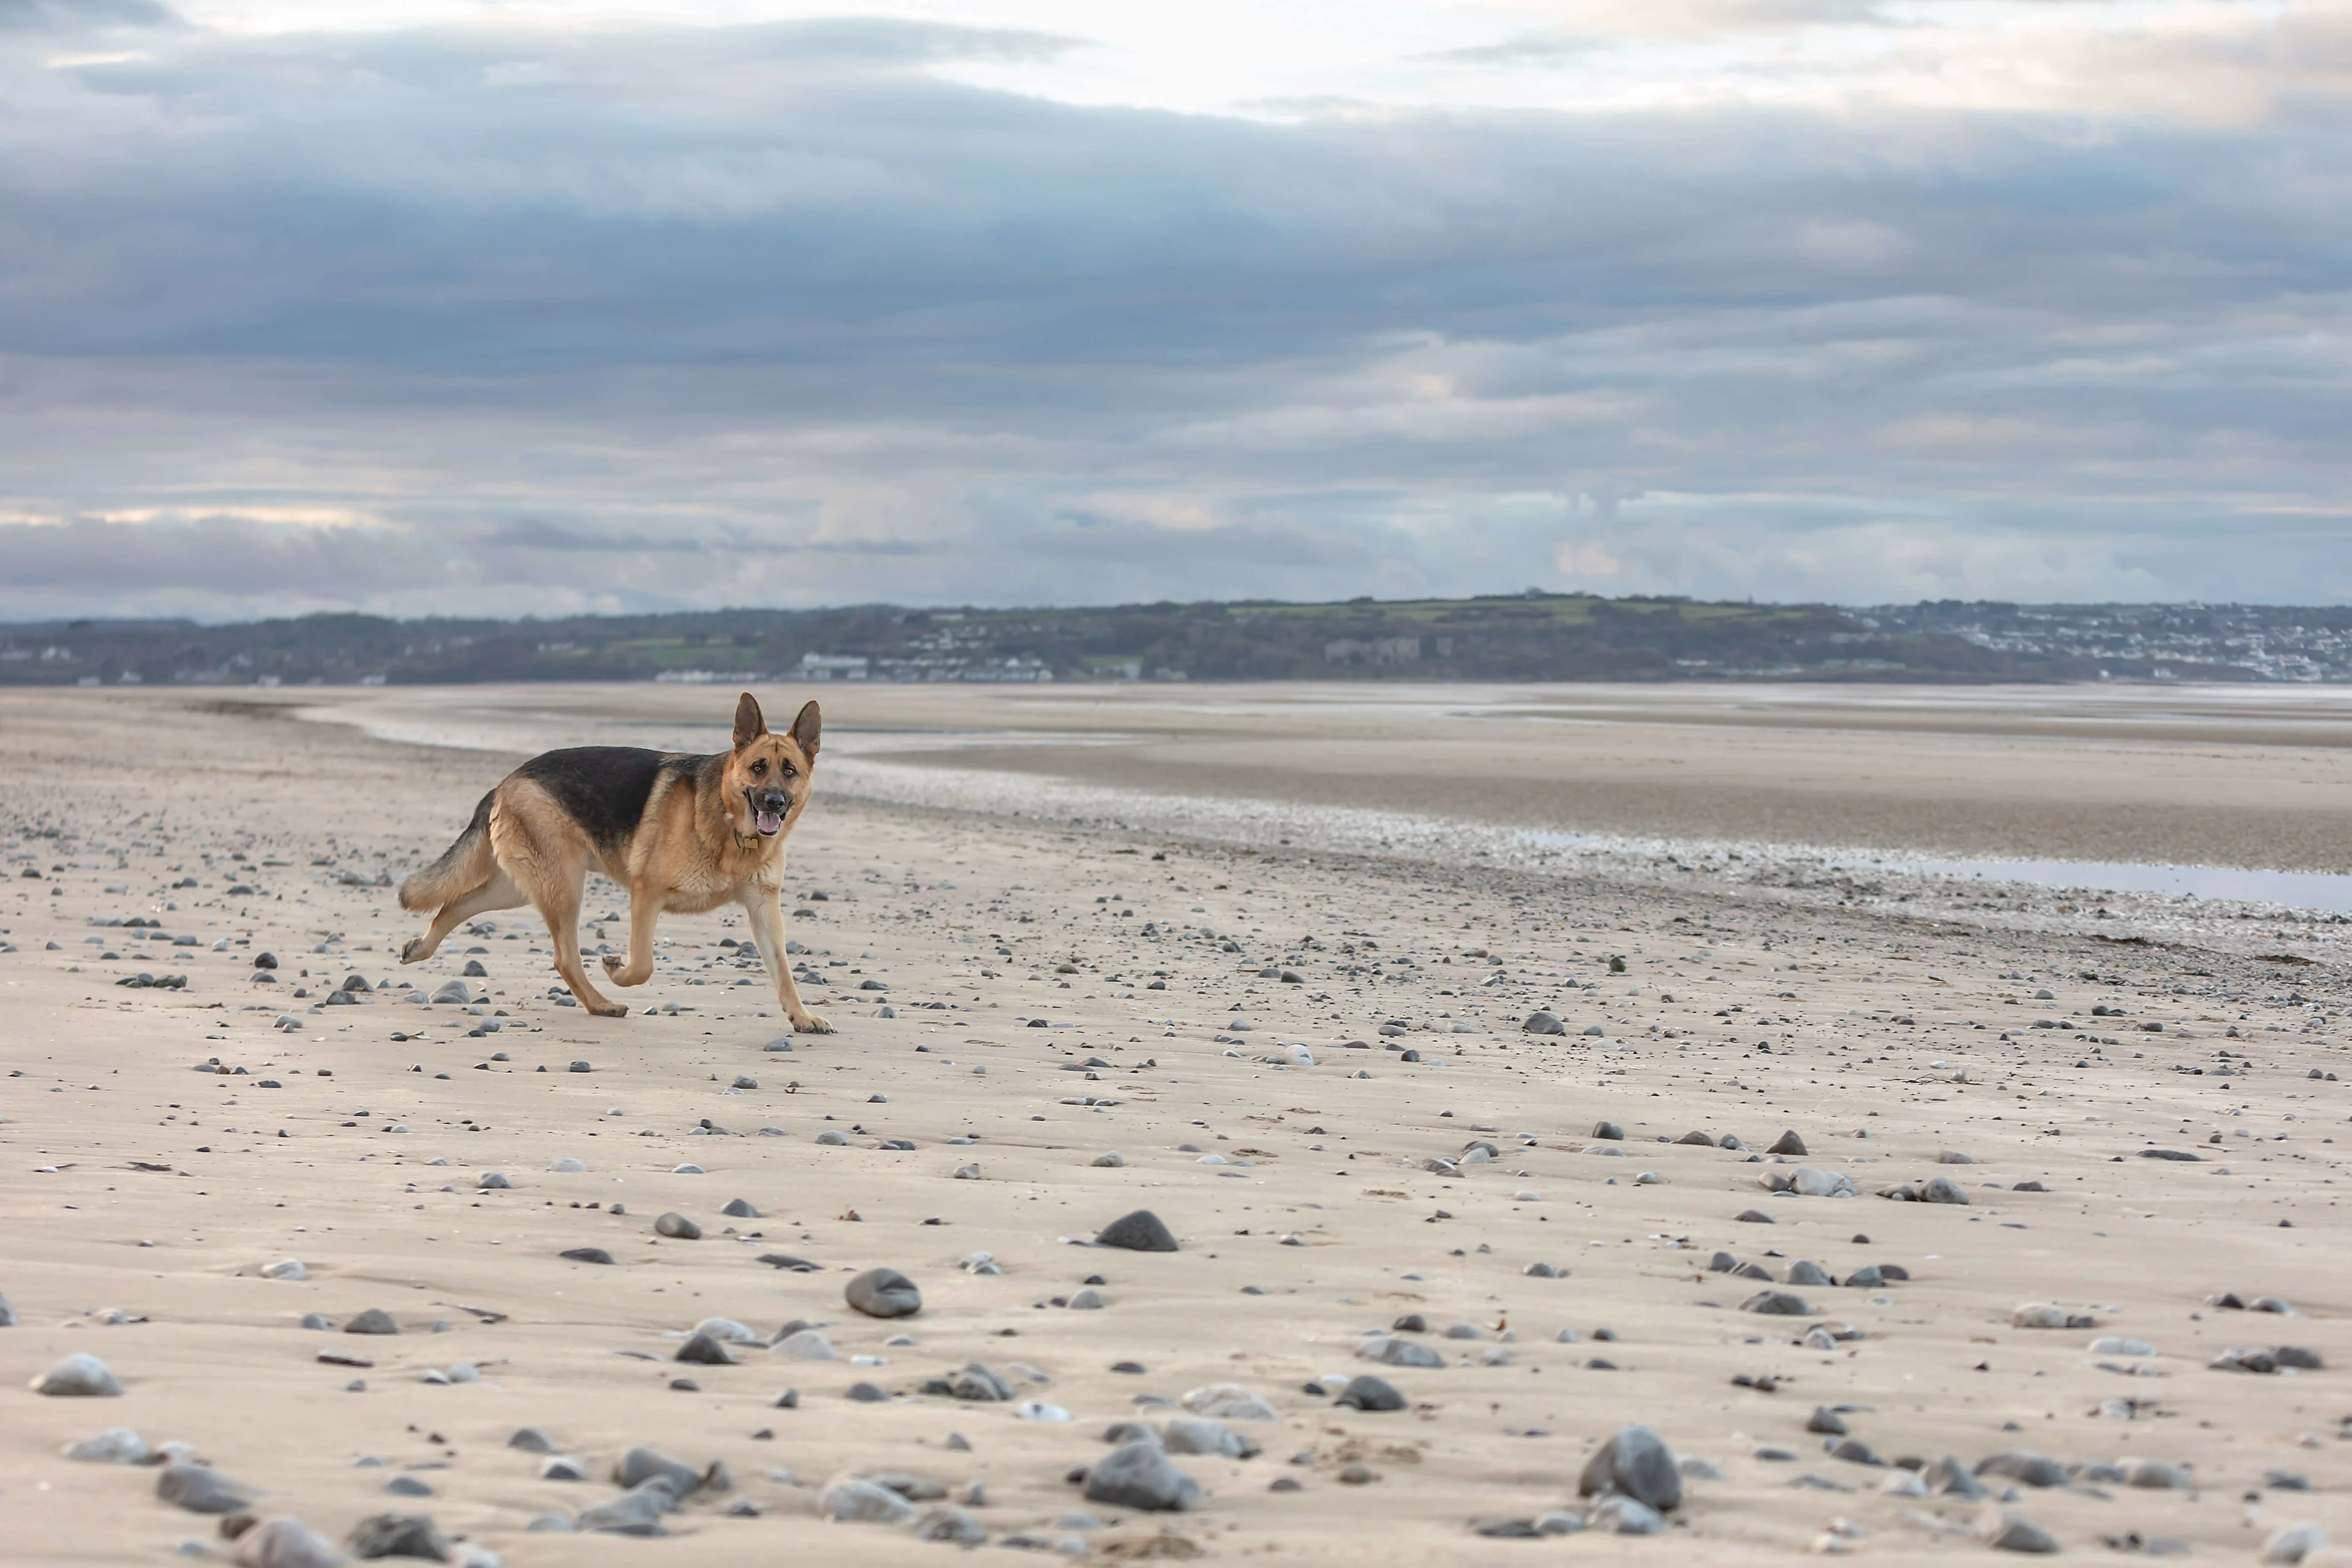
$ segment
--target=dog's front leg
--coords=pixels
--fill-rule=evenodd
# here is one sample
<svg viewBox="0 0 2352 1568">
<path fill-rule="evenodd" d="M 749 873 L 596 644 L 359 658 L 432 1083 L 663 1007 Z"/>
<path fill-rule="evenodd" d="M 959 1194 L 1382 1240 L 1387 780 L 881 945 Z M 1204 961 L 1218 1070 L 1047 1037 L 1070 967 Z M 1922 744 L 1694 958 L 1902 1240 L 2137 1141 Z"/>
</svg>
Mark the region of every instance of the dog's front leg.
<svg viewBox="0 0 2352 1568">
<path fill-rule="evenodd" d="M 625 961 L 614 954 L 604 955 L 603 963 L 614 984 L 625 987 L 639 986 L 651 977 L 654 968 L 654 933 L 660 908 L 660 894 L 651 887 L 631 887 L 629 951 Z"/>
<path fill-rule="evenodd" d="M 784 949 L 785 940 L 782 915 L 776 891 L 749 889 L 743 900 L 757 947 L 776 982 L 778 999 L 796 1033 L 832 1033 L 834 1028 L 827 1020 L 808 1011 L 798 994 Z"/>
</svg>

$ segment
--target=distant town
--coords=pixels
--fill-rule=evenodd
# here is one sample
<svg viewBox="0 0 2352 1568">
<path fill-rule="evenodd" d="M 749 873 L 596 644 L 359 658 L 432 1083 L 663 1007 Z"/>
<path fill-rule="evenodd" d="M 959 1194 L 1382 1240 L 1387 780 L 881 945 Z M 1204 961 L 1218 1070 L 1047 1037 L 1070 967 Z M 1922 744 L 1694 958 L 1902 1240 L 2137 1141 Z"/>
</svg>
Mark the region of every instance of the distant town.
<svg viewBox="0 0 2352 1568">
<path fill-rule="evenodd" d="M 354 685 L 578 680 L 1040 683 L 1268 679 L 1432 680 L 2229 681 L 2352 681 L 2352 608 L 2177 605 L 2041 605 L 1947 601 L 1858 608 L 1530 592 L 1450 600 L 1165 604 L 1053 609 L 856 607 L 800 611 L 747 609 L 522 620 L 394 619 L 342 613 L 221 626 L 174 620 L 89 620 L 0 626 L 0 685 Z"/>
</svg>

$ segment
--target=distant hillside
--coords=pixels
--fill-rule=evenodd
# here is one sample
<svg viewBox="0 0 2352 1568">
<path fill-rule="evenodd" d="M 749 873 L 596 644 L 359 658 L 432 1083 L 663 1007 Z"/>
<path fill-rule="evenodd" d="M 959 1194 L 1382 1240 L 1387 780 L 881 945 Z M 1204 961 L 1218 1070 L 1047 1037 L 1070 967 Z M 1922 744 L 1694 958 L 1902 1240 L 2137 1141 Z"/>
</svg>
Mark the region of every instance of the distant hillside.
<svg viewBox="0 0 2352 1568">
<path fill-rule="evenodd" d="M 519 621 L 385 618 L 338 614 L 219 626 L 176 621 L 89 621 L 0 626 L 0 685 L 459 683 L 544 680 L 843 680 L 1012 682 L 1140 679 L 1299 679 L 2032 681 L 2106 679 L 2352 679 L 2352 610 L 2231 606 L 2051 606 L 1948 603 L 1863 609 L 1532 593 L 1458 600 L 1160 604 L 1074 609 L 908 609 L 882 605 L 807 611 L 743 610 Z"/>
</svg>

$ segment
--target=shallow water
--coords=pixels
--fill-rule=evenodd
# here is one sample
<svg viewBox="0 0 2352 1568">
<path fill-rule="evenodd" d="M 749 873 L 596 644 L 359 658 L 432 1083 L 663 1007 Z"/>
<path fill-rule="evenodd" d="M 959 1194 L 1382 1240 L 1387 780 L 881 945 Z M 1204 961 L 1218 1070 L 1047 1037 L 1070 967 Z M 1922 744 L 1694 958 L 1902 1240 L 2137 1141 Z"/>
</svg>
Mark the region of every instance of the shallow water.
<svg viewBox="0 0 2352 1568">
<path fill-rule="evenodd" d="M 2194 899 L 2260 902 L 2287 908 L 2352 913 L 2352 876 L 2197 866 L 2048 860 L 1951 859 L 1885 856 L 1854 857 L 1831 857 L 1830 863 L 1847 869 L 1868 869 L 1965 879 L 2025 883 L 2067 890 L 2151 893 Z"/>
<path fill-rule="evenodd" d="M 1136 738 L 1113 727 L 1053 731 L 836 725 L 826 730 L 828 792 L 887 803 L 1264 847 L 1391 856 L 1444 865 L 1501 868 L 1636 882 L 1738 886 L 1795 904 L 1862 904 L 2002 925 L 2112 934 L 2116 924 L 2172 939 L 2338 946 L 2335 933 L 2310 925 L 2352 914 L 2352 876 L 2179 864 L 1958 858 L 1827 846 L 1675 837 L 1571 833 L 1428 813 L 1150 791 L 981 767 L 906 763 L 892 753 L 1118 743 Z M 644 719 L 599 719 L 457 699 L 418 709 L 311 708 L 304 717 L 358 725 L 384 739 L 508 752 L 598 740 L 699 752 L 726 745 L 724 727 Z M 1488 694 L 1434 690 L 1379 693 L 1385 711 L 1423 697 L 1460 716 Z M 1818 699 L 1818 692 L 1691 693 L 1716 701 Z M 1202 707 L 1249 707 L 1265 700 L 1242 690 L 1200 694 Z M 2108 693 L 2066 691 L 2050 704 L 2095 708 Z M 1358 692 L 1317 692 L 1311 702 L 1353 702 Z M 2223 711 L 2243 712 L 2246 694 L 2232 691 Z M 1951 700 L 1957 710 L 1986 697 L 1968 692 Z M 1868 706 L 1841 692 L 1846 707 Z"/>
</svg>

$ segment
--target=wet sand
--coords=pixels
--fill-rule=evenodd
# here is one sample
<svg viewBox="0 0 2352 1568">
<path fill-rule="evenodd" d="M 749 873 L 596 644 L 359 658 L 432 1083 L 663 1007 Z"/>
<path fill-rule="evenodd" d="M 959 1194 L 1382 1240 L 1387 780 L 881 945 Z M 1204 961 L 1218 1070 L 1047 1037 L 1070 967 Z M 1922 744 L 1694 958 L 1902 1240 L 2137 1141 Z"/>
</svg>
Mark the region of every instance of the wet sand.
<svg viewBox="0 0 2352 1568">
<path fill-rule="evenodd" d="M 2249 1563 L 2272 1528 L 2308 1521 L 2346 1531 L 2339 1138 L 2352 1137 L 2341 973 L 2121 923 L 2077 933 L 1874 900 L 1797 903 L 1730 867 L 1628 879 L 1062 823 L 825 793 L 828 765 L 1025 777 L 1040 730 L 1083 737 L 1058 774 L 1139 764 L 1165 793 L 1222 788 L 1202 748 L 1313 792 L 1500 774 L 1513 801 L 1606 777 L 1704 758 L 1713 790 L 1811 752 L 1813 772 L 1780 784 L 1828 834 L 1857 796 L 1913 827 L 1899 846 L 2047 851 L 2055 839 L 1923 837 L 1988 748 L 2060 819 L 2077 810 L 2038 764 L 2191 815 L 2219 804 L 2324 825 L 2335 748 L 2317 742 L 1764 729 L 1760 751 L 1725 752 L 1732 724 L 1611 721 L 1487 741 L 1488 718 L 1192 712 L 1175 700 L 820 690 L 835 730 L 787 883 L 834 1034 L 769 1053 L 782 1020 L 739 920 L 669 918 L 658 972 L 618 1021 L 557 1005 L 543 931 L 522 910 L 406 971 L 392 956 L 415 927 L 384 884 L 438 851 L 513 755 L 407 742 L 282 711 L 321 707 L 479 746 L 615 738 L 593 718 L 696 735 L 722 723 L 730 691 L 7 694 L 0 1071 L 0 1283 L 20 1323 L 0 1331 L 10 1554 L 27 1563 L 156 1561 L 213 1525 L 155 1499 L 153 1469 L 66 1460 L 62 1446 L 114 1425 L 180 1442 L 332 1536 L 373 1511 L 421 1511 L 510 1563 L 716 1563 L 826 1550 L 879 1563 L 936 1558 L 907 1528 L 816 1521 L 819 1489 L 842 1469 L 982 1482 L 987 1536 L 1088 1542 L 1092 1555 L 1517 1563 L 1535 1552 L 1729 1564 L 1799 1556 L 1839 1518 L 1861 1552 L 1901 1560 L 1982 1552 L 1965 1532 L 2005 1505 L 2080 1552 L 2131 1532 Z M 1179 1458 L 1205 1495 L 1181 1514 L 1088 1505 L 1065 1475 L 1106 1455 L 1105 1427 L 1228 1381 L 1272 1404 L 1254 1459 Z M 1690 1480 L 1664 1540 L 1494 1541 L 1475 1527 L 1570 1509 L 1592 1444 L 1636 1421 L 1722 1476 Z M 2097 1477 L 1992 1504 L 1883 1491 L 1895 1468 L 1832 1458 L 1805 1424 L 1821 1405 L 1885 1460 L 2032 1449 L 2074 1467 L 2143 1456 L 2193 1467 L 2194 1489 L 2146 1491 Z M 637 1443 L 731 1473 L 730 1490 L 689 1498 L 661 1542 L 529 1531 L 618 1496 L 610 1468 Z M 845 1359 L 811 1363 L 746 1346 L 733 1367 L 676 1364 L 678 1334 L 715 1314 L 758 1330 L 816 1321 Z M 1807 1319 L 1740 1311 L 1760 1283 L 1709 1270 L 1717 1249 L 1769 1269 L 1903 1265 L 1907 1282 L 1799 1288 Z M 973 1361 L 1074 1418 L 1043 1422 L 921 1390 Z M 848 1272 L 879 1264 L 921 1285 L 921 1315 L 882 1323 L 843 1305 Z M 24 1383 L 77 1350 L 102 1356 L 125 1385 L 118 1399 L 42 1398 Z M 1182 1246 L 1168 1256 L 1066 1246 L 1138 1206 L 1162 1215 Z M 1442 1367 L 1380 1367 L 1356 1352 L 1410 1312 Z M 2208 1365 L 2232 1346 L 2314 1350 L 2325 1369 L 2265 1376 Z M 596 1478 L 551 1482 L 506 1437 L 541 1426 Z M 1363 1415 L 1328 1397 L 1356 1372 L 1388 1377 L 1412 1408 Z M 1807 1169 L 1853 1179 L 1854 1198 L 1775 1195 L 1759 1183 Z M 472 957 L 482 1011 L 393 999 L 453 979 Z M 396 1317 L 396 1339 L 300 1330 L 371 1308 Z M 1954 1178 L 1968 1205 L 1885 1202 L 1880 1188 Z M 2056 1302 L 2095 1329 L 2012 1328 L 2025 1302 Z M 2217 1307 L 2221 1291 L 2293 1302 L 2292 1319 Z M 2147 1341 L 2152 1357 L 2091 1352 L 2102 1334 Z M 699 1241 L 655 1235 L 666 1210 L 699 1222 Z M 1103 1310 L 1055 1307 L 1100 1273 Z M 349 973 L 369 981 L 356 1005 L 322 1005 Z M 384 1496 L 392 1474 L 425 1481 L 431 1498 Z M 1751 1157 L 1791 1130 L 1807 1155 Z M 1433 1166 L 1485 1139 L 1494 1162 Z"/>
</svg>

